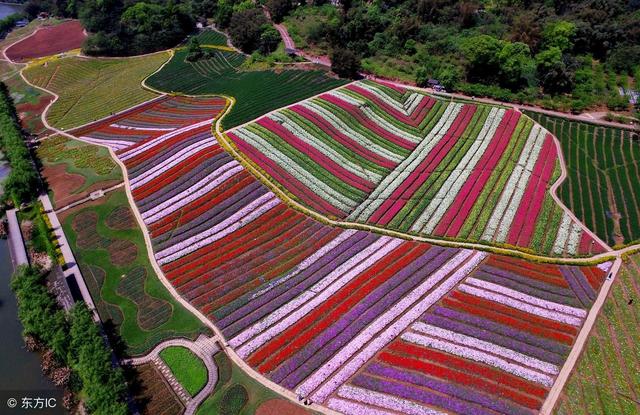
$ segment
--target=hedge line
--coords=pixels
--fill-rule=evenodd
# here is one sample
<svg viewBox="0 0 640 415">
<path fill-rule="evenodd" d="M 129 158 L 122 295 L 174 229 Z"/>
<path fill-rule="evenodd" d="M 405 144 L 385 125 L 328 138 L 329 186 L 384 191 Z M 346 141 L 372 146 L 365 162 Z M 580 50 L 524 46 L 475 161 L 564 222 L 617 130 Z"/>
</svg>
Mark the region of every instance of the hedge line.
<svg viewBox="0 0 640 415">
<path fill-rule="evenodd" d="M 17 207 L 24 202 L 28 202 L 34 200 L 38 193 L 38 176 L 31 159 L 30 154 L 25 142 L 13 102 L 7 87 L 4 83 L 0 82 L 0 149 L 5 155 L 11 167 L 11 171 L 4 184 L 5 193 L 4 197 L 11 199 Z"/>
</svg>

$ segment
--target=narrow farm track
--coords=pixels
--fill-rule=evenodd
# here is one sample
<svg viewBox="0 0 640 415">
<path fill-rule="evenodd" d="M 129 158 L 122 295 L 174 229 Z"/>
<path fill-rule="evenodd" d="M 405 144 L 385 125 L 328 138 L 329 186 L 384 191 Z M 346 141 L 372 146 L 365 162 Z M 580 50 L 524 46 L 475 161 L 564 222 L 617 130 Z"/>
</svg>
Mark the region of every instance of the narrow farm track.
<svg viewBox="0 0 640 415">
<path fill-rule="evenodd" d="M 289 205 L 323 223 L 342 228 L 349 228 L 366 230 L 415 241 L 430 242 L 436 245 L 477 249 L 484 251 L 499 252 L 541 261 L 568 264 L 588 264 L 597 261 L 603 261 L 616 257 L 620 263 L 619 257 L 624 253 L 639 249 L 640 245 L 633 246 L 617 251 L 611 251 L 588 258 L 564 258 L 560 259 L 537 255 L 524 254 L 520 251 L 500 248 L 489 248 L 485 245 L 451 241 L 444 241 L 434 238 L 427 238 L 417 237 L 399 232 L 392 232 L 379 227 L 354 223 L 347 221 L 336 221 L 300 205 L 274 186 L 270 186 L 272 191 Z M 143 231 L 150 259 L 162 282 L 172 295 L 216 333 L 216 337 L 221 339 L 225 338 L 217 327 L 205 316 L 189 302 L 183 299 L 161 270 L 155 259 L 149 231 L 135 203 L 127 170 L 124 164 L 117 156 L 111 147 L 106 146 L 110 151 L 111 156 L 121 167 L 123 171 L 128 198 L 140 226 Z M 545 402 L 544 408 L 549 408 L 546 414 L 550 412 L 582 348 L 597 314 L 607 293 L 610 282 L 606 280 L 605 286 L 599 293 L 594 306 L 588 315 L 574 345 L 569 358 L 564 364 L 560 373 L 552 388 L 548 398 Z M 215 132 L 219 141 L 225 148 L 229 152 L 265 184 L 269 185 L 270 181 L 232 146 L 221 129 L 221 119 L 231 110 L 234 100 L 230 98 L 231 103 L 215 121 Z M 275 383 L 253 369 L 225 342 L 223 347 L 229 356 L 242 368 L 259 382 L 297 403 L 296 396 L 289 390 Z M 54 101 L 47 107 L 42 116 L 44 125 L 61 134 L 74 139 L 79 138 L 67 133 L 57 130 L 46 123 L 46 113 L 52 103 L 57 99 L 57 95 L 45 90 L 55 97 Z M 317 404 L 312 404 L 310 408 L 319 412 L 331 414 L 337 412 Z"/>
</svg>

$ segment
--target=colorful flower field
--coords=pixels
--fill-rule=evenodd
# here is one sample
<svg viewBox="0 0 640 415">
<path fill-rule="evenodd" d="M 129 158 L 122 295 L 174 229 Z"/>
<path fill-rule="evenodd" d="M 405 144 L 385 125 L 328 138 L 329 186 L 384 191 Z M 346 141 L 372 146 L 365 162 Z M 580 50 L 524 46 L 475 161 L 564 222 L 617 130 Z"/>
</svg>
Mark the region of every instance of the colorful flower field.
<svg viewBox="0 0 640 415">
<path fill-rule="evenodd" d="M 579 222 L 573 220 L 552 198 L 548 188 L 561 176 L 556 145 L 552 135 L 516 110 L 438 100 L 415 91 L 370 81 L 360 81 L 270 114 L 254 122 L 225 132 L 234 144 L 277 183 L 305 205 L 325 215 L 418 235 L 513 246 L 557 256 L 591 255 L 605 251 L 606 246 L 592 237 Z"/>
<path fill-rule="evenodd" d="M 294 393 L 345 414 L 526 414 L 535 413 L 541 406 L 567 356 L 611 264 L 590 267 L 542 265 L 467 249 L 445 248 L 362 231 L 334 228 L 320 223 L 288 207 L 232 157 L 216 141 L 204 114 L 195 114 L 190 124 L 169 134 L 161 129 L 175 121 L 174 113 L 167 110 L 169 120 L 157 123 L 158 131 L 125 147 L 118 147 L 117 155 L 126 166 L 135 203 L 150 233 L 157 262 L 179 293 L 219 327 L 227 344 L 255 370 Z M 98 132 L 124 125 L 151 129 L 136 111 L 83 129 L 83 135 L 110 145 L 121 140 L 115 135 L 96 136 Z M 421 145 L 408 140 L 385 147 L 393 154 Z M 347 187 L 353 178 L 345 172 L 334 184 Z M 377 171 L 374 165 L 392 170 L 374 162 L 368 174 Z M 373 184 L 378 180 L 373 174 L 366 179 Z M 198 108 L 204 101 L 194 100 L 190 102 Z M 439 104 L 427 98 L 425 106 Z M 176 97 L 163 102 L 168 107 Z"/>
<path fill-rule="evenodd" d="M 6 50 L 6 55 L 10 60 L 18 62 L 25 62 L 29 60 L 52 55 L 74 49 L 80 48 L 87 37 L 87 34 L 79 21 L 75 20 L 67 21 L 51 26 L 46 26 L 35 31 L 33 35 L 26 37 Z"/>
</svg>

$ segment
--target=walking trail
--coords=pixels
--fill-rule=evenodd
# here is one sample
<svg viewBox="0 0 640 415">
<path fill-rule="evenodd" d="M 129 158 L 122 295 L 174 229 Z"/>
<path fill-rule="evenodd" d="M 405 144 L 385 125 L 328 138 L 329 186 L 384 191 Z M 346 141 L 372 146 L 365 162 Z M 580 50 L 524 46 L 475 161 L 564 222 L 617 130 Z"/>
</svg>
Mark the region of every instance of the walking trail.
<svg viewBox="0 0 640 415">
<path fill-rule="evenodd" d="M 215 133 L 224 147 L 257 177 L 293 207 L 320 221 L 335 226 L 367 230 L 413 240 L 447 246 L 488 251 L 542 261 L 571 264 L 588 264 L 615 259 L 615 263 L 585 321 L 567 360 L 563 366 L 543 406 L 541 414 L 550 414 L 584 347 L 593 326 L 621 265 L 623 255 L 640 250 L 640 244 L 629 246 L 618 250 L 614 250 L 588 258 L 551 258 L 538 255 L 523 254 L 522 252 L 508 249 L 489 247 L 481 244 L 446 241 L 431 238 L 417 237 L 372 226 L 332 220 L 308 209 L 294 201 L 278 189 L 262 174 L 253 167 L 227 140 L 221 126 L 221 121 L 230 111 L 236 100 L 231 97 L 226 97 L 231 103 L 215 122 Z M 150 262 L 165 287 L 177 301 L 196 316 L 215 333 L 214 338 L 221 339 L 221 347 L 233 361 L 252 378 L 295 403 L 301 405 L 293 392 L 273 382 L 254 370 L 228 345 L 221 332 L 212 322 L 191 304 L 182 298 L 166 277 L 156 262 L 148 230 L 134 201 L 126 168 L 111 149 L 105 145 L 109 150 L 111 156 L 122 169 L 127 196 L 139 226 L 143 233 Z M 82 140 L 47 123 L 46 115 L 53 104 L 60 98 L 53 92 L 30 83 L 21 70 L 20 75 L 28 84 L 50 94 L 54 97 L 44 110 L 41 116 L 44 127 L 75 140 Z M 320 413 L 333 415 L 338 413 L 326 407 L 313 403 L 308 408 Z M 555 190 L 566 176 L 566 167 L 561 155 L 562 176 L 554 186 Z M 193 342 L 184 346 L 199 354 Z M 560 201 L 552 190 L 553 200 Z M 558 113 L 558 116 L 566 117 L 566 114 Z M 556 138 L 556 146 L 560 145 Z"/>
<path fill-rule="evenodd" d="M 200 335 L 195 342 L 181 338 L 177 339 L 171 339 L 158 344 L 154 349 L 144 356 L 121 360 L 121 364 L 140 365 L 147 363 L 153 363 L 163 374 L 168 382 L 184 403 L 186 407 L 184 415 L 194 415 L 200 404 L 210 396 L 214 389 L 218 379 L 218 370 L 213 355 L 220 351 L 216 336 L 210 337 Z M 190 350 L 203 361 L 207 370 L 207 381 L 205 385 L 195 396 L 191 397 L 175 378 L 169 369 L 159 355 L 162 350 L 174 346 L 181 346 Z"/>
</svg>

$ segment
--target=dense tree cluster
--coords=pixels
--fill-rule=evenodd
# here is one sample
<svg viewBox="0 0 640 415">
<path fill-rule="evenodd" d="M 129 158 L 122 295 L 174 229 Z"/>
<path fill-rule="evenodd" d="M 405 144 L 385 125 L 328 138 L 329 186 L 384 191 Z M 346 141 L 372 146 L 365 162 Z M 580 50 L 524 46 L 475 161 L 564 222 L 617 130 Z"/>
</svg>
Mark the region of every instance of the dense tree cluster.
<svg viewBox="0 0 640 415">
<path fill-rule="evenodd" d="M 31 201 L 37 196 L 38 192 L 39 179 L 35 169 L 19 123 L 15 108 L 7 87 L 4 83 L 0 82 L 0 149 L 5 155 L 11 168 L 9 175 L 3 184 L 4 188 L 4 197 L 13 201 L 15 205 Z"/>
<path fill-rule="evenodd" d="M 11 282 L 11 286 L 18 300 L 18 316 L 24 328 L 24 335 L 35 338 L 53 352 L 56 361 L 60 364 L 71 368 L 78 381 L 71 384 L 83 397 L 89 413 L 100 415 L 124 415 L 128 413 L 126 401 L 126 384 L 121 369 L 112 367 L 111 351 L 107 347 L 98 327 L 94 322 L 91 314 L 84 304 L 78 303 L 68 314 L 60 309 L 55 299 L 47 289 L 44 276 L 36 268 L 22 266 L 17 269 Z"/>
<path fill-rule="evenodd" d="M 282 0 L 270 0 L 279 19 L 284 12 L 305 23 L 299 33 L 309 45 L 324 46 L 328 50 L 346 49 L 361 57 L 364 68 L 378 73 L 415 79 L 419 85 L 434 77 L 448 87 L 481 94 L 498 95 L 511 100 L 518 99 L 533 100 L 543 96 L 558 101 L 565 101 L 577 110 L 600 103 L 605 99 L 615 102 L 618 89 L 628 83 L 626 77 L 638 72 L 640 65 L 640 1 L 614 0 L 374 0 L 341 1 L 341 7 L 299 5 L 288 9 Z M 604 93 L 592 82 L 604 83 Z M 319 16 L 323 18 L 302 20 L 306 16 Z"/>
<path fill-rule="evenodd" d="M 190 3 L 181 3 L 170 0 L 142 2 L 123 0 L 29 0 L 24 11 L 32 17 L 44 10 L 59 16 L 79 18 L 90 34 L 84 47 L 84 53 L 96 55 L 132 55 L 146 53 L 173 47 L 195 29 L 195 16 Z"/>
</svg>

